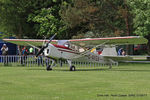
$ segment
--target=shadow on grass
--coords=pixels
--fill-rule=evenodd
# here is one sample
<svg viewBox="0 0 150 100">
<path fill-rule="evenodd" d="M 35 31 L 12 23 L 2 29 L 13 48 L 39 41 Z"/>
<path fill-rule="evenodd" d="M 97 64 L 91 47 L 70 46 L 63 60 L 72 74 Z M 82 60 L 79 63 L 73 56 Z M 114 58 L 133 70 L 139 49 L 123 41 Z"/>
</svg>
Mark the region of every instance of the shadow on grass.
<svg viewBox="0 0 150 100">
<path fill-rule="evenodd" d="M 116 72 L 150 72 L 150 70 L 146 70 L 140 69 L 142 70 L 138 69 L 133 69 L 119 68 L 113 68 L 115 69 L 111 68 L 113 69 L 105 68 L 106 69 L 102 68 L 104 69 L 100 68 L 92 69 L 93 68 L 89 69 L 85 69 L 87 68 L 81 69 L 82 68 L 78 69 L 76 67 L 76 71 L 72 71 L 70 72 L 82 71 L 80 72 L 84 71 L 82 72 L 87 71 L 101 71 L 99 72 L 103 71 L 107 71 L 111 72 L 109 71 Z M 69 69 L 55 69 L 53 70 L 60 71 L 69 71 Z"/>
<path fill-rule="evenodd" d="M 70 71 L 69 68 L 53 68 L 52 72 L 53 71 L 58 71 L 71 72 L 76 72 L 77 71 L 81 72 L 84 71 L 82 72 L 87 71 L 101 71 L 99 72 L 103 71 L 116 72 L 150 72 L 150 70 L 144 69 L 134 69 L 130 68 L 132 69 L 128 68 L 111 68 L 113 69 L 105 68 L 76 68 L 76 71 Z M 46 68 L 34 68 L 36 67 L 32 68 L 31 67 L 28 69 L 25 70 L 40 70 L 47 71 Z"/>
<path fill-rule="evenodd" d="M 76 71 L 112 71 L 112 69 L 106 68 L 76 68 Z M 69 69 L 70 68 L 66 69 L 55 69 L 53 70 L 62 71 L 70 71 Z M 120 68 L 123 70 L 125 68 Z M 75 71 L 71 71 L 72 72 L 73 72 Z"/>
<path fill-rule="evenodd" d="M 46 72 L 46 69 L 40 68 L 31 68 L 29 69 L 25 69 L 28 70 L 45 70 Z"/>
<path fill-rule="evenodd" d="M 71 71 L 68 69 L 60 69 L 60 71 L 68 71 L 72 72 L 81 71 L 101 71 L 104 70 L 102 71 L 107 70 L 109 69 L 76 69 L 76 71 Z M 57 70 L 59 70 L 58 68 Z"/>
</svg>

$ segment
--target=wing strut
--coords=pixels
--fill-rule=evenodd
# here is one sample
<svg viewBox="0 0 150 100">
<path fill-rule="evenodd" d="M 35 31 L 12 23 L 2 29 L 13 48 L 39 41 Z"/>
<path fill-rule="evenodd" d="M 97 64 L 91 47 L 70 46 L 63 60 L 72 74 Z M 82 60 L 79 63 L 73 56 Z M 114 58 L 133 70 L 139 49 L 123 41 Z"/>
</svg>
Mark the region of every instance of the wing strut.
<svg viewBox="0 0 150 100">
<path fill-rule="evenodd" d="M 86 56 L 86 53 L 90 52 L 92 49 L 99 47 L 109 42 L 111 40 L 108 40 L 99 45 L 97 45 L 90 49 L 85 51 L 86 52 L 81 53 L 78 55 L 72 58 L 72 59 L 81 57 L 82 56 Z"/>
</svg>

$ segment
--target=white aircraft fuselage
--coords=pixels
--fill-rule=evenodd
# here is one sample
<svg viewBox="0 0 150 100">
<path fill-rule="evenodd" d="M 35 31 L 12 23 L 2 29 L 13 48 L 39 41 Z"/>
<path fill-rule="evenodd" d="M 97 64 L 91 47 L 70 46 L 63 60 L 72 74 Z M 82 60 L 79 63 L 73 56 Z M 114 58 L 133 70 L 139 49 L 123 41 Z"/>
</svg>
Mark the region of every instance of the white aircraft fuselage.
<svg viewBox="0 0 150 100">
<path fill-rule="evenodd" d="M 82 53 L 79 52 L 67 47 L 63 46 L 64 45 L 49 44 L 48 46 L 44 51 L 44 55 L 51 58 L 58 59 L 62 58 L 63 59 L 74 61 L 87 62 L 91 62 L 104 63 L 108 63 L 108 60 L 107 59 L 103 59 L 105 58 L 101 55 L 100 55 L 90 52 L 85 53 L 83 57 Z"/>
</svg>

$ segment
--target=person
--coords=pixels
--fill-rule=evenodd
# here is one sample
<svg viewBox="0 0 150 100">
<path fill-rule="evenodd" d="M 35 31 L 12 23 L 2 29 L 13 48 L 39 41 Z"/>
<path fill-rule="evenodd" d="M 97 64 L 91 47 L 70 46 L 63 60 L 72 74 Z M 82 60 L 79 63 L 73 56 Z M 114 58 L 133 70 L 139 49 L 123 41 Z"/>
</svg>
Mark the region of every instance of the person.
<svg viewBox="0 0 150 100">
<path fill-rule="evenodd" d="M 122 55 L 125 56 L 126 55 L 125 50 L 122 50 Z"/>
<path fill-rule="evenodd" d="M 42 54 L 40 54 L 36 60 L 36 61 L 39 67 L 40 65 L 44 66 Z M 38 52 L 40 51 L 39 49 Z"/>
<path fill-rule="evenodd" d="M 8 52 L 8 48 L 6 44 L 3 44 L 2 49 L 1 47 L 2 54 L 4 57 L 4 65 L 8 65 L 8 56 L 7 58 Z"/>
<path fill-rule="evenodd" d="M 33 50 L 32 46 L 29 50 L 29 52 L 32 56 L 33 54 Z"/>
<path fill-rule="evenodd" d="M 118 54 L 119 56 L 122 55 L 123 48 L 121 48 L 118 50 Z"/>
<path fill-rule="evenodd" d="M 24 64 L 26 64 L 26 63 L 28 52 L 25 46 L 24 47 L 22 50 L 22 54 L 23 56 L 21 58 L 21 62 L 22 66 Z"/>
</svg>

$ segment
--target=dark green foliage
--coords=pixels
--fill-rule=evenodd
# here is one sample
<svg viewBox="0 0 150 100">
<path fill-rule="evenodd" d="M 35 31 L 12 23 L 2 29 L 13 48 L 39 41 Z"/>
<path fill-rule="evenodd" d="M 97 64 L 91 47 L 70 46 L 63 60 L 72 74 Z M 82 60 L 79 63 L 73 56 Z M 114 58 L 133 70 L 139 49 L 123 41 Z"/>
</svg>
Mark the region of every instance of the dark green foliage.
<svg viewBox="0 0 150 100">
<path fill-rule="evenodd" d="M 67 27 L 68 27 L 72 30 L 74 30 L 72 34 L 73 35 L 80 35 L 79 38 L 81 38 L 87 32 L 91 32 L 93 33 L 95 37 L 114 36 L 120 36 L 129 35 L 129 31 L 131 27 L 129 21 L 132 22 L 130 17 L 131 17 L 128 12 L 129 9 L 126 9 L 126 3 L 122 0 L 117 1 L 105 0 L 101 1 L 97 0 L 73 0 L 73 4 L 62 6 L 61 12 L 61 16 L 65 23 Z"/>
<path fill-rule="evenodd" d="M 13 33 L 14 36 L 18 38 L 26 38 L 24 37 L 33 38 L 37 38 L 42 36 L 43 35 L 49 36 L 49 34 L 52 34 L 56 32 L 61 33 L 66 28 L 62 28 L 63 26 L 61 19 L 60 21 L 59 11 L 61 3 L 59 0 L 58 1 L 56 0 L 4 0 L 6 1 L 0 0 L 0 27 L 1 25 L 0 31 L 2 31 L 6 33 Z M 59 31 L 61 32 L 58 32 Z"/>
<path fill-rule="evenodd" d="M 134 14 L 133 20 L 134 28 L 134 33 L 138 35 L 140 35 L 146 37 L 149 41 L 147 45 L 148 49 L 148 53 L 150 56 L 150 0 L 141 0 L 143 1 L 139 0 L 128 0 L 128 3 L 132 9 L 132 14 Z"/>
<path fill-rule="evenodd" d="M 92 37 L 100 37 L 117 36 L 134 35 L 133 34 L 143 35 L 149 39 L 149 13 L 149 1 L 146 0 L 142 2 L 138 0 L 128 0 L 128 2 L 125 0 L 88 0 L 0 0 L 0 31 L 10 34 L 7 35 L 12 35 L 18 38 L 42 38 L 44 35 L 48 37 L 55 33 L 59 33 L 56 38 L 59 39 L 79 38 Z"/>
</svg>

